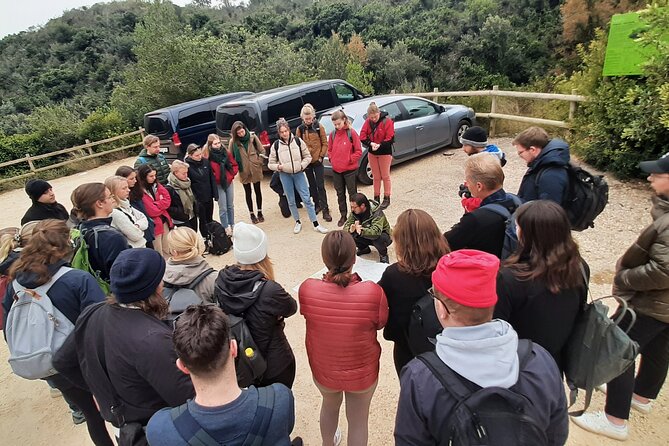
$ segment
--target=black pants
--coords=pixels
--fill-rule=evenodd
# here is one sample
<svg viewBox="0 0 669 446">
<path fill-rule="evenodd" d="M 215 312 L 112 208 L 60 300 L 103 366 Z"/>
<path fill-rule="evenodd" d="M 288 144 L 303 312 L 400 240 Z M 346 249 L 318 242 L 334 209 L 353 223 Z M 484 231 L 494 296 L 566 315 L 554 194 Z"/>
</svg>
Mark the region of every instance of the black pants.
<svg viewBox="0 0 669 446">
<path fill-rule="evenodd" d="M 655 399 L 661 389 L 666 377 L 669 364 L 669 324 L 657 320 L 648 316 L 637 314 L 636 322 L 629 332 L 630 338 L 637 342 L 640 348 L 640 364 L 638 374 L 634 376 L 635 366 L 631 366 L 617 378 L 607 384 L 607 394 L 605 412 L 617 418 L 628 419 L 631 405 L 631 399 L 633 393 L 646 398 Z M 621 322 L 620 327 L 626 329 L 630 323 L 631 317 L 628 312 Z"/>
<path fill-rule="evenodd" d="M 333 182 L 337 195 L 339 209 L 341 216 L 346 217 L 348 213 L 350 197 L 357 192 L 356 174 L 357 170 L 353 170 L 341 173 L 333 172 Z M 346 192 L 348 192 L 349 200 L 346 199 Z"/>
<path fill-rule="evenodd" d="M 415 357 L 411 351 L 405 343 L 395 342 L 393 350 L 393 358 L 396 372 L 399 379 L 402 368 Z"/>
<path fill-rule="evenodd" d="M 329 210 L 327 200 L 327 196 L 324 184 L 324 168 L 322 162 L 310 163 L 305 170 L 305 172 L 309 184 L 310 194 L 316 207 L 319 207 L 324 210 Z"/>
<path fill-rule="evenodd" d="M 214 208 L 213 199 L 206 201 L 199 201 L 195 203 L 196 216 L 198 223 L 200 232 L 205 239 L 207 239 L 209 235 L 209 232 L 207 228 L 207 224 L 213 221 L 213 210 Z"/>
<path fill-rule="evenodd" d="M 96 406 L 91 393 L 87 391 L 75 386 L 64 377 L 60 375 L 49 376 L 49 379 L 67 400 L 75 404 L 84 414 L 90 438 L 96 446 L 115 446 L 107 431 L 105 423 Z"/>
<path fill-rule="evenodd" d="M 358 233 L 353 233 L 353 237 L 357 248 L 362 249 L 366 248 L 370 246 L 374 246 L 378 251 L 380 256 L 387 256 L 387 248 L 392 242 L 391 237 L 387 233 L 383 232 L 380 236 L 373 239 L 367 238 L 357 234 Z"/>
<path fill-rule="evenodd" d="M 247 207 L 250 213 L 254 212 L 252 196 L 251 187 L 251 183 L 242 184 L 245 192 L 245 196 Z M 255 182 L 257 183 L 253 183 L 253 189 L 255 192 L 257 209 L 260 210 L 262 209 L 262 199 L 261 186 L 260 182 Z"/>
</svg>

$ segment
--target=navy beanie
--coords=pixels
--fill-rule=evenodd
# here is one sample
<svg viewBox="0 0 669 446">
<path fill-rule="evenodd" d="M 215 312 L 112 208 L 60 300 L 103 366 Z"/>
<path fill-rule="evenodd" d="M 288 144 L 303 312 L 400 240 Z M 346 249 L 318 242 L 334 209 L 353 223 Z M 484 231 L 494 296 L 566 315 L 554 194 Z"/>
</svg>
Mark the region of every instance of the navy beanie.
<svg viewBox="0 0 669 446">
<path fill-rule="evenodd" d="M 38 201 L 39 198 L 52 187 L 47 181 L 39 179 L 32 179 L 25 183 L 25 191 L 30 198 L 34 201 Z"/>
<path fill-rule="evenodd" d="M 110 288 L 117 301 L 124 304 L 145 300 L 153 294 L 163 279 L 166 267 L 165 259 L 156 251 L 146 248 L 135 248 L 122 251 L 117 257 L 112 266 L 110 273 Z"/>
<path fill-rule="evenodd" d="M 487 139 L 487 132 L 482 127 L 474 126 L 467 129 L 461 136 L 460 141 L 463 144 L 470 145 L 474 147 L 484 147 L 488 144 Z"/>
</svg>

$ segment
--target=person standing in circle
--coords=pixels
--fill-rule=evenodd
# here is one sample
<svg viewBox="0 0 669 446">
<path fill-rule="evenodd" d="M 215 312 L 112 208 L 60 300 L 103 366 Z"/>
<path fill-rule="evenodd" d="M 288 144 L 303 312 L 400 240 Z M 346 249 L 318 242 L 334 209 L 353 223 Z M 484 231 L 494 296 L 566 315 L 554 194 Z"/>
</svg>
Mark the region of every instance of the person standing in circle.
<svg viewBox="0 0 669 446">
<path fill-rule="evenodd" d="M 209 239 L 209 231 L 207 226 L 213 219 L 213 201 L 218 199 L 218 190 L 213 172 L 209 161 L 203 157 L 202 149 L 197 144 L 190 144 L 187 149 L 188 156 L 185 161 L 189 164 L 188 176 L 191 181 L 191 187 L 196 201 L 195 206 L 198 222 L 200 232 L 205 239 Z"/>
<path fill-rule="evenodd" d="M 262 195 L 260 183 L 263 177 L 263 167 L 262 156 L 266 155 L 262 144 L 256 135 L 248 130 L 244 124 L 240 121 L 236 121 L 232 126 L 231 131 L 231 137 L 228 149 L 233 155 L 238 166 L 239 174 L 239 178 L 244 188 L 247 207 L 250 213 L 250 218 L 253 224 L 264 222 L 264 216 L 262 212 Z M 256 194 L 257 216 L 254 212 L 251 185 Z"/>
<path fill-rule="evenodd" d="M 209 160 L 215 177 L 218 190 L 219 199 L 218 203 L 219 211 L 219 216 L 221 224 L 225 229 L 229 236 L 232 234 L 232 226 L 234 226 L 234 192 L 233 181 L 239 170 L 236 160 L 230 151 L 222 147 L 221 141 L 218 135 L 214 134 L 210 134 L 206 143 L 203 147 L 203 156 Z"/>
<path fill-rule="evenodd" d="M 386 111 L 381 111 L 375 102 L 371 102 L 368 107 L 367 112 L 367 118 L 364 123 L 361 130 L 360 137 L 362 144 L 368 147 L 368 161 L 372 171 L 373 179 L 374 201 L 380 202 L 381 183 L 383 183 L 384 197 L 381 203 L 381 209 L 387 208 L 390 204 L 391 188 L 390 169 L 392 161 L 392 148 L 394 140 L 394 123 Z"/>
<path fill-rule="evenodd" d="M 154 235 L 153 248 L 166 258 L 169 257 L 169 249 L 166 236 L 173 226 L 173 222 L 168 212 L 171 203 L 171 199 L 169 193 L 165 187 L 156 180 L 156 171 L 148 164 L 142 164 L 138 169 L 138 185 L 142 191 L 142 201 L 148 216 L 154 221 Z"/>
</svg>

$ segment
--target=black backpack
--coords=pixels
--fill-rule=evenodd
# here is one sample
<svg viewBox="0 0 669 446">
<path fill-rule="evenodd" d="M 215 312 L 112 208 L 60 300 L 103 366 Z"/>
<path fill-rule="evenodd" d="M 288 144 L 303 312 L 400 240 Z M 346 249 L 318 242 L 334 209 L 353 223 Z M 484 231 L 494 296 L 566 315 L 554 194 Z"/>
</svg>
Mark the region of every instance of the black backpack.
<svg viewBox="0 0 669 446">
<path fill-rule="evenodd" d="M 223 226 L 217 221 L 208 222 L 206 226 L 209 232 L 209 238 L 206 242 L 208 246 L 208 253 L 215 255 L 221 255 L 226 253 L 232 248 L 232 241 L 231 237 L 227 235 Z"/>
<path fill-rule="evenodd" d="M 194 290 L 202 280 L 215 270 L 213 268 L 209 268 L 197 276 L 190 284 L 182 286 L 176 285 L 163 281 L 163 296 L 169 305 L 169 313 L 167 317 L 168 320 L 173 320 L 186 310 L 191 305 L 199 305 L 203 303 L 203 300 Z"/>
<path fill-rule="evenodd" d="M 422 361 L 439 380 L 447 392 L 451 394 L 457 401 L 448 418 L 441 428 L 439 444 L 444 445 L 540 446 L 548 443 L 545 433 L 535 415 L 536 409 L 528 398 L 514 391 L 514 386 L 508 389 L 500 387 L 490 387 L 482 388 L 464 378 L 452 370 L 433 351 L 419 355 L 418 359 Z M 532 353 L 532 342 L 528 340 L 519 340 L 518 346 L 519 368 L 523 370 Z"/>
<path fill-rule="evenodd" d="M 594 175 L 578 166 L 572 165 L 570 162 L 565 168 L 568 174 L 568 189 L 561 205 L 565 209 L 571 225 L 571 229 L 577 231 L 581 231 L 594 226 L 594 220 L 604 209 L 608 202 L 608 196 L 609 188 L 605 179 L 600 175 Z M 537 176 L 535 182 L 536 187 L 545 168 Z"/>
<path fill-rule="evenodd" d="M 434 300 L 431 294 L 427 293 L 413 305 L 406 334 L 408 345 L 411 352 L 414 356 L 435 350 L 435 338 L 443 329 L 443 328 L 437 317 L 434 305 Z"/>
<path fill-rule="evenodd" d="M 235 366 L 238 384 L 242 388 L 255 384 L 261 379 L 265 372 L 267 367 L 266 360 L 258 348 L 244 319 L 244 315 L 236 316 L 228 313 L 231 335 L 237 341 L 238 353 L 235 359 Z"/>
</svg>

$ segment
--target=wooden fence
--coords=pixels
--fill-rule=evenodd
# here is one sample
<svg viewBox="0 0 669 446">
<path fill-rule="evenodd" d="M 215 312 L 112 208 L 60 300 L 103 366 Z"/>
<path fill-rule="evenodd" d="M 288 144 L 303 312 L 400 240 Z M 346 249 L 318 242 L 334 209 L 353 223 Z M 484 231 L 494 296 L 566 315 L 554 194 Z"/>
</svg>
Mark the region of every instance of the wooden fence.
<svg viewBox="0 0 669 446">
<path fill-rule="evenodd" d="M 515 121 L 546 126 L 550 126 L 564 128 L 571 128 L 571 122 L 577 109 L 577 104 L 586 100 L 587 97 L 576 94 L 576 90 L 572 90 L 572 94 L 559 94 L 513 91 L 499 90 L 497 85 L 491 90 L 465 91 L 459 91 L 439 92 L 437 88 L 433 92 L 419 93 L 411 93 L 411 95 L 435 99 L 441 97 L 472 97 L 477 96 L 492 97 L 490 112 L 477 112 L 475 117 L 489 119 L 490 124 L 489 133 L 492 137 L 495 132 L 495 120 L 499 119 Z M 526 99 L 566 101 L 570 103 L 568 121 L 553 120 L 517 115 L 503 114 L 497 112 L 497 97 L 510 97 Z"/>
<path fill-rule="evenodd" d="M 0 169 L 22 163 L 27 163 L 30 171 L 26 173 L 6 178 L 0 179 L 0 184 L 23 179 L 36 175 L 41 172 L 79 162 L 100 157 L 121 151 L 128 150 L 142 145 L 142 141 L 145 135 L 145 130 L 139 127 L 139 130 L 110 138 L 90 143 L 87 139 L 85 144 L 52 152 L 45 154 L 33 156 L 27 154 L 22 158 L 6 162 L 0 163 Z M 137 142 L 113 148 L 99 152 L 94 152 L 93 148 L 97 146 L 132 137 L 139 135 L 139 142 Z M 67 160 L 37 168 L 34 163 L 36 161 L 65 154 L 71 154 L 80 155 Z"/>
</svg>

